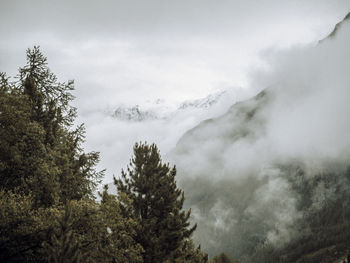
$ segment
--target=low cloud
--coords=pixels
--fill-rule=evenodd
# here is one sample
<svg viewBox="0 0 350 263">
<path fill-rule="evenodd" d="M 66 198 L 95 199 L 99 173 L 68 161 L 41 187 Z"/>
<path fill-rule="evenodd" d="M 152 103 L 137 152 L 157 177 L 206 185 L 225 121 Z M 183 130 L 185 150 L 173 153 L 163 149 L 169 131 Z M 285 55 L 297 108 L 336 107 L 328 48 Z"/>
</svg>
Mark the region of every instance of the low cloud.
<svg viewBox="0 0 350 263">
<path fill-rule="evenodd" d="M 344 172 L 350 163 L 350 107 L 348 101 L 350 97 L 350 76 L 348 72 L 350 65 L 350 52 L 347 46 L 350 40 L 350 22 L 345 21 L 335 37 L 327 39 L 320 44 L 300 46 L 285 50 L 271 50 L 264 53 L 264 58 L 268 65 L 262 70 L 251 73 L 250 84 L 252 90 L 264 90 L 254 98 L 232 106 L 228 112 L 216 119 L 205 121 L 184 135 L 168 158 L 177 164 L 180 183 L 185 189 L 188 207 L 194 207 L 193 220 L 199 223 L 196 239 L 200 242 L 205 250 L 214 255 L 225 249 L 234 256 L 252 253 L 255 245 L 268 243 L 280 246 L 290 241 L 298 235 L 297 223 L 303 216 L 304 211 L 299 210 L 300 194 L 297 190 L 303 179 L 322 174 Z M 310 190 L 313 202 L 309 209 L 321 209 L 325 199 L 336 198 L 331 186 L 325 187 L 320 183 Z M 225 219 L 220 221 L 216 211 L 219 206 Z"/>
</svg>

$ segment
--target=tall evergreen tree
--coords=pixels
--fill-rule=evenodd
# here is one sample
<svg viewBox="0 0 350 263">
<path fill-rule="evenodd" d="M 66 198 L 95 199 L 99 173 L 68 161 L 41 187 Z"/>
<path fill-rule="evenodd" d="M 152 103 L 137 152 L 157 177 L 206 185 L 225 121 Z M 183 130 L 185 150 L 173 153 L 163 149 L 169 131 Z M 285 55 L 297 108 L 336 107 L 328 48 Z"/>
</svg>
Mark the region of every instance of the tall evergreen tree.
<svg viewBox="0 0 350 263">
<path fill-rule="evenodd" d="M 123 170 L 120 179 L 114 179 L 118 190 L 119 195 L 125 194 L 132 202 L 126 206 L 131 205 L 134 217 L 138 220 L 140 227 L 137 234 L 136 240 L 141 244 L 145 251 L 143 257 L 145 263 L 162 262 L 175 262 L 184 255 L 185 248 L 190 240 L 191 235 L 196 228 L 196 225 L 190 227 L 189 219 L 190 217 L 190 211 L 183 211 L 184 196 L 184 192 L 177 187 L 175 179 L 176 173 L 176 167 L 170 168 L 168 164 L 162 163 L 161 157 L 156 145 L 136 144 L 134 147 L 134 157 L 131 159 L 127 174 Z"/>
<path fill-rule="evenodd" d="M 86 153 L 82 151 L 81 144 L 84 139 L 84 126 L 73 127 L 73 123 L 76 117 L 76 109 L 70 105 L 73 98 L 71 92 L 74 88 L 73 81 L 62 83 L 58 82 L 56 77 L 47 66 L 47 60 L 37 47 L 27 50 L 27 64 L 19 70 L 17 81 L 10 83 L 3 73 L 0 79 L 1 104 L 0 109 L 0 143 L 1 147 L 0 151 L 0 188 L 19 191 L 25 194 L 33 193 L 37 206 L 49 206 L 71 200 L 78 200 L 86 196 L 92 197 L 94 189 L 103 172 L 95 171 L 95 166 L 100 156 L 96 152 Z"/>
<path fill-rule="evenodd" d="M 40 52 L 38 46 L 27 50 L 27 65 L 20 69 L 17 79 L 11 82 L 4 73 L 0 73 L 0 201 L 2 205 L 0 211 L 0 262 L 45 262 L 42 244 L 47 241 L 49 230 L 55 226 L 55 218 L 62 214 L 64 205 L 67 201 L 74 200 L 80 204 L 88 203 L 91 211 L 96 211 L 98 206 L 93 200 L 93 192 L 96 185 L 103 172 L 96 171 L 95 166 L 99 157 L 97 152 L 85 153 L 81 147 L 84 137 L 84 126 L 73 127 L 76 114 L 76 109 L 70 105 L 72 98 L 73 82 L 62 83 L 58 82 L 56 76 L 48 69 L 46 57 Z M 89 229 L 90 225 L 86 224 L 86 213 L 80 213 L 75 221 L 84 223 L 74 225 L 74 232 L 80 235 L 79 242 L 85 241 L 90 243 Z M 94 222 L 96 226 L 103 220 L 99 213 Z M 95 244 L 99 241 L 94 240 Z"/>
</svg>

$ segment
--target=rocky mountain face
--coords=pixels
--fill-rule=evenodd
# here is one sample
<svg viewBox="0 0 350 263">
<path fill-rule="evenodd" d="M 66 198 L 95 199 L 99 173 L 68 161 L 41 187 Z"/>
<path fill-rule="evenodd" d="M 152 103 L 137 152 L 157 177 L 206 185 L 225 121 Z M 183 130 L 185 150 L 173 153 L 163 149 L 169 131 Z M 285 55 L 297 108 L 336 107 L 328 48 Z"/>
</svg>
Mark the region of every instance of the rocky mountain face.
<svg viewBox="0 0 350 263">
<path fill-rule="evenodd" d="M 155 113 L 151 111 L 141 110 L 138 104 L 135 106 L 127 108 L 119 107 L 113 112 L 112 117 L 122 121 L 130 121 L 139 122 L 144 121 L 157 119 L 158 117 Z"/>
<path fill-rule="evenodd" d="M 129 107 L 119 106 L 113 111 L 109 114 L 114 118 L 121 121 L 134 122 L 139 122 L 155 120 L 164 120 L 171 119 L 178 114 L 182 114 L 186 111 L 197 110 L 207 110 L 218 103 L 225 95 L 229 95 L 227 91 L 223 91 L 212 94 L 200 99 L 190 100 L 185 101 L 179 104 L 179 106 L 175 109 L 171 109 L 166 106 L 165 102 L 159 99 L 150 105 L 144 106 L 137 105 Z"/>
<path fill-rule="evenodd" d="M 215 104 L 218 103 L 221 98 L 227 94 L 227 91 L 221 91 L 223 92 L 213 93 L 215 94 L 210 94 L 204 98 L 193 100 L 189 100 L 182 103 L 180 105 L 178 108 L 178 110 L 183 110 L 189 108 L 202 108 L 206 109 L 209 108 Z"/>
<path fill-rule="evenodd" d="M 316 47 L 297 48 L 281 54 L 273 60 L 274 67 L 268 75 L 259 79 L 259 83 L 262 87 L 270 87 L 249 100 L 236 103 L 224 114 L 218 117 L 206 120 L 184 134 L 168 157 L 177 166 L 179 183 L 185 191 L 187 206 L 192 208 L 193 221 L 199 223 L 195 238 L 212 256 L 225 250 L 232 258 L 238 258 L 243 262 L 337 262 L 346 257 L 350 247 L 350 124 L 346 116 L 350 116 L 350 107 L 346 98 L 350 98 L 350 54 L 348 46 L 350 39 L 350 31 L 349 14 L 324 41 L 320 42 Z"/>
</svg>

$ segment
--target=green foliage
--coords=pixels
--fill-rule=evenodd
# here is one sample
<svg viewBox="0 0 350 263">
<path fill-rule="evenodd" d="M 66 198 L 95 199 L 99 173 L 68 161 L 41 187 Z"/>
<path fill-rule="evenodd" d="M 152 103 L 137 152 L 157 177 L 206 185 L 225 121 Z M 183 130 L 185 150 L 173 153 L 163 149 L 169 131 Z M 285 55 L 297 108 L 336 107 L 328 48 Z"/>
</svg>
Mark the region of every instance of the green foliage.
<svg viewBox="0 0 350 263">
<path fill-rule="evenodd" d="M 0 73 L 0 262 L 52 262 L 56 263 L 101 262 L 128 262 L 132 263 L 153 262 L 207 262 L 207 256 L 199 248 L 195 249 L 190 237 L 196 226 L 189 227 L 190 212 L 182 211 L 184 196 L 183 192 L 177 188 L 175 180 L 176 169 L 162 164 L 156 146 L 135 145 L 135 157 L 129 173 L 130 179 L 123 171 L 122 180 L 116 180 L 120 191 L 117 197 L 107 193 L 107 187 L 101 195 L 101 202 L 96 202 L 93 194 L 96 186 L 103 173 L 95 170 L 99 157 L 97 152 L 85 153 L 81 146 L 84 139 L 84 129 L 83 125 L 73 128 L 77 110 L 69 105 L 72 100 L 73 81 L 61 84 L 47 66 L 47 61 L 38 48 L 27 49 L 27 65 L 20 69 L 16 81 L 11 82 L 4 73 Z"/>
<path fill-rule="evenodd" d="M 129 205 L 126 207 L 122 206 L 115 196 L 107 193 L 107 186 L 102 194 L 101 207 L 101 212 L 104 219 L 104 231 L 107 231 L 106 238 L 104 242 L 105 245 L 104 250 L 105 255 L 109 257 L 109 261 L 104 262 L 126 262 L 139 263 L 143 262 L 142 255 L 144 251 L 141 245 L 137 243 L 135 239 L 139 228 L 137 221 L 132 216 L 132 212 L 130 209 L 130 204 L 131 200 L 126 197 L 128 196 L 122 195 L 119 198 L 124 201 L 122 202 Z"/>
<path fill-rule="evenodd" d="M 175 262 L 178 263 L 207 263 L 208 261 L 208 255 L 201 250 L 199 245 L 196 249 L 192 240 L 188 240 L 184 242 L 182 247 L 180 247 L 176 253 L 175 259 L 169 259 L 164 262 L 171 263 Z"/>
<path fill-rule="evenodd" d="M 27 51 L 27 65 L 20 69 L 17 81 L 10 83 L 3 73 L 0 79 L 0 128 L 0 174 L 1 178 L 0 187 L 4 189 L 20 191 L 26 194 L 32 193 L 37 206 L 50 206 L 73 199 L 78 200 L 86 196 L 92 197 L 94 189 L 103 172 L 97 172 L 94 168 L 99 159 L 98 152 L 84 153 L 81 147 L 84 137 L 84 129 L 82 125 L 73 130 L 73 123 L 76 116 L 76 110 L 69 105 L 72 99 L 73 82 L 63 83 L 58 82 L 56 77 L 47 66 L 47 61 L 37 46 Z"/>
<path fill-rule="evenodd" d="M 220 255 L 214 257 L 211 261 L 211 263 L 239 263 L 238 261 L 234 261 L 229 258 L 225 253 L 221 253 Z"/>
<path fill-rule="evenodd" d="M 42 242 L 48 238 L 47 234 L 52 227 L 52 223 L 59 213 L 58 209 L 52 208 L 46 208 L 34 209 L 34 201 L 31 195 L 26 195 L 18 194 L 8 191 L 0 190 L 0 262 L 41 262 L 43 258 L 41 248 Z"/>
<path fill-rule="evenodd" d="M 190 227 L 189 219 L 190 215 L 190 211 L 186 212 L 182 210 L 184 199 L 184 195 L 183 191 L 177 188 L 175 179 L 176 171 L 175 166 L 171 169 L 168 164 L 163 164 L 161 160 L 159 152 L 156 145 L 136 144 L 134 148 L 134 155 L 128 168 L 128 173 L 122 172 L 121 179 L 114 179 L 120 196 L 125 195 L 131 200 L 131 203 L 126 203 L 121 200 L 125 209 L 132 209 L 133 216 L 138 222 L 140 227 L 137 231 L 137 235 L 136 239 L 142 246 L 145 251 L 143 255 L 144 262 L 175 262 L 184 256 L 186 249 L 186 245 L 197 225 Z"/>
<path fill-rule="evenodd" d="M 78 263 L 82 262 L 82 255 L 76 238 L 72 230 L 72 222 L 73 220 L 72 215 L 72 211 L 69 203 L 67 203 L 62 217 L 58 218 L 59 227 L 57 232 L 52 234 L 50 242 L 47 242 L 45 247 L 48 259 L 48 262 L 57 263 Z"/>
<path fill-rule="evenodd" d="M 93 192 L 96 185 L 103 172 L 96 172 L 95 166 L 99 158 L 97 153 L 84 153 L 81 147 L 84 137 L 84 127 L 80 126 L 74 129 L 73 125 L 76 115 L 76 109 L 70 106 L 72 98 L 73 82 L 59 83 L 56 77 L 48 68 L 46 59 L 37 47 L 27 50 L 27 65 L 20 69 L 17 79 L 11 83 L 4 73 L 0 73 L 0 170 L 1 212 L 1 262 L 13 261 L 20 262 L 37 262 L 44 261 L 42 244 L 48 239 L 48 235 L 55 226 L 55 218 L 62 214 L 64 210 L 63 204 L 70 200 L 80 200 L 93 198 Z"/>
<path fill-rule="evenodd" d="M 31 191 L 31 182 L 35 180 L 34 174 L 46 174 L 46 170 L 50 168 L 49 164 L 45 165 L 46 157 L 46 152 L 43 140 L 44 131 L 42 127 L 30 119 L 30 106 L 26 97 L 13 87 L 3 80 L 0 99 L 0 146 L 0 171 L 1 179 L 0 184 L 1 188 L 9 190 L 17 189 L 27 194 Z M 56 199 L 51 193 L 44 198 L 46 202 L 51 202 Z M 45 187 L 46 183 L 42 183 L 39 187 Z M 55 193 L 55 189 L 48 192 Z"/>
<path fill-rule="evenodd" d="M 141 252 L 143 251 L 141 246 L 134 241 L 136 223 L 132 218 L 126 217 L 120 209 L 119 204 L 115 197 L 104 192 L 101 204 L 89 199 L 74 200 L 60 210 L 60 215 L 56 217 L 51 233 L 51 237 L 49 241 L 45 242 L 45 253 L 50 262 L 122 262 L 141 263 L 142 259 Z"/>
</svg>

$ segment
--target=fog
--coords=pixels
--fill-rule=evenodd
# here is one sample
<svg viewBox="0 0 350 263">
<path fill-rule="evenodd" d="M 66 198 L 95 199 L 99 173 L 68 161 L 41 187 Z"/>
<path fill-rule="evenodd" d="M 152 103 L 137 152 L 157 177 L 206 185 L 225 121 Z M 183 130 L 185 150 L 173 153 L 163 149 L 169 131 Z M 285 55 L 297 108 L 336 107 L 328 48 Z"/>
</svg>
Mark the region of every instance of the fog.
<svg viewBox="0 0 350 263">
<path fill-rule="evenodd" d="M 174 1 L 165 3 L 159 0 L 143 1 L 88 1 L 0 0 L 0 70 L 14 76 L 18 67 L 25 63 L 25 49 L 38 45 L 48 58 L 49 66 L 61 81 L 75 78 L 74 104 L 78 109 L 78 123 L 85 122 L 87 137 L 84 146 L 87 151 L 98 151 L 102 154 L 99 169 L 108 168 L 103 182 L 108 183 L 128 164 L 135 141 L 147 141 L 158 145 L 165 160 L 178 166 L 178 183 L 185 191 L 187 207 L 192 207 L 193 221 L 199 223 L 195 238 L 211 256 L 225 250 L 233 256 L 249 253 L 254 244 L 268 242 L 276 246 L 287 242 L 300 234 L 295 224 L 304 214 L 296 208 L 299 199 L 289 181 L 302 170 L 309 177 L 330 170 L 343 170 L 348 165 L 350 137 L 349 110 L 349 22 L 345 23 L 332 38 L 318 43 L 350 9 L 350 1 L 343 0 L 278 1 L 274 0 L 192 1 Z M 120 106 L 130 107 L 138 104 L 143 109 L 159 99 L 164 100 L 167 111 L 174 112 L 182 101 L 202 98 L 211 93 L 229 90 L 224 100 L 208 109 L 180 111 L 170 118 L 135 122 L 125 122 L 112 117 L 113 110 Z M 313 191 L 313 208 L 321 209 L 325 200 L 330 199 L 334 192 L 320 183 Z M 251 98 L 264 90 L 259 96 Z"/>
<path fill-rule="evenodd" d="M 237 101 L 248 96 L 247 91 L 237 88 L 234 91 L 230 90 L 226 90 L 224 95 L 220 96 L 214 104 L 207 107 L 190 107 L 182 109 L 180 108 L 181 104 L 170 107 L 168 103 L 163 102 L 159 105 L 152 101 L 140 106 L 139 111 L 154 114 L 154 119 L 147 119 L 140 121 L 129 119 L 124 120 L 113 115 L 116 108 L 127 109 L 136 105 L 130 104 L 117 104 L 113 106 L 103 107 L 99 110 L 95 110 L 89 113 L 85 123 L 88 141 L 85 147 L 86 151 L 99 151 L 101 156 L 101 160 L 97 167 L 101 170 L 108 167 L 108 169 L 102 183 L 111 183 L 113 180 L 113 176 L 119 176 L 122 169 L 126 168 L 133 153 L 133 147 L 136 142 L 156 142 L 158 147 L 163 154 L 174 148 L 181 135 L 198 124 L 201 121 L 209 117 L 216 117 L 224 113 L 230 106 L 233 101 Z M 193 99 L 186 102 L 189 103 L 193 102 Z"/>
<path fill-rule="evenodd" d="M 191 0 L 167 2 L 157 0 L 145 1 L 136 0 L 128 1 L 113 1 L 109 0 L 97 1 L 87 0 L 83 1 L 1 0 L 0 8 L 0 71 L 6 71 L 10 77 L 16 75 L 17 69 L 25 63 L 25 50 L 39 44 L 42 51 L 48 58 L 49 67 L 57 75 L 60 81 L 75 79 L 74 104 L 78 110 L 78 123 L 85 123 L 87 134 L 85 148 L 89 151 L 100 151 L 102 159 L 99 168 L 107 170 L 104 182 L 110 182 L 113 174 L 118 175 L 131 156 L 132 145 L 139 140 L 157 143 L 164 154 L 169 151 L 184 132 L 198 124 L 201 120 L 215 116 L 227 110 L 229 103 L 223 103 L 221 109 L 199 113 L 188 112 L 170 123 L 164 121 L 141 124 L 129 124 L 112 119 L 104 114 L 106 110 L 118 107 L 122 104 L 129 107 L 137 104 L 143 107 L 148 101 L 165 100 L 168 107 L 176 108 L 182 101 L 202 98 L 217 91 L 228 90 L 233 93 L 231 104 L 238 100 L 243 100 L 255 94 L 261 87 L 248 86 L 248 72 L 253 68 L 263 68 L 267 66 L 259 54 L 267 48 L 287 48 L 299 44 L 313 43 L 327 34 L 336 22 L 344 16 L 350 4 L 347 0 L 275 1 L 276 0 L 250 1 L 240 0 L 216 2 Z"/>
<path fill-rule="evenodd" d="M 266 50 L 262 55 L 267 66 L 263 70 L 251 71 L 249 85 L 251 90 L 263 91 L 258 95 L 249 100 L 233 105 L 224 115 L 204 122 L 186 133 L 179 141 L 176 148 L 167 157 L 177 165 L 180 185 L 184 187 L 187 198 L 187 206 L 193 208 L 193 221 L 199 224 L 195 238 L 210 254 L 214 255 L 222 251 L 227 251 L 233 256 L 241 256 L 245 253 L 252 253 L 256 244 L 271 244 L 275 246 L 281 246 L 299 235 L 297 223 L 304 215 L 296 206 L 300 197 L 292 187 L 303 182 L 298 182 L 300 174 L 310 177 L 330 172 L 342 173 L 350 163 L 350 105 L 348 101 L 350 97 L 350 52 L 348 46 L 350 39 L 350 23 L 346 19 L 333 37 L 329 37 L 320 43 L 296 46 L 290 49 L 278 50 L 274 49 Z M 331 199 L 335 192 L 332 188 L 327 189 L 320 183 L 311 190 L 313 203 L 310 209 L 321 209 L 326 199 Z"/>
</svg>

